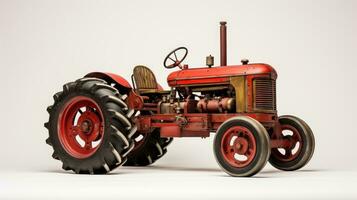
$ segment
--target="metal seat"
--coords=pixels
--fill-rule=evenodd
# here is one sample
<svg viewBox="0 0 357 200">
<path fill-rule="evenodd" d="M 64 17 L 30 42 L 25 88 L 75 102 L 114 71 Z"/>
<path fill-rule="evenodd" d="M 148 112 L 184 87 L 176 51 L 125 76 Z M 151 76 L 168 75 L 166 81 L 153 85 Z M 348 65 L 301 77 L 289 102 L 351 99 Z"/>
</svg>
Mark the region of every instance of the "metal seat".
<svg viewBox="0 0 357 200">
<path fill-rule="evenodd" d="M 171 91 L 163 91 L 161 88 L 157 83 L 154 73 L 147 67 L 142 65 L 139 65 L 134 68 L 132 78 L 133 84 L 135 88 L 137 93 L 141 94 L 160 93 L 168 93 Z"/>
</svg>

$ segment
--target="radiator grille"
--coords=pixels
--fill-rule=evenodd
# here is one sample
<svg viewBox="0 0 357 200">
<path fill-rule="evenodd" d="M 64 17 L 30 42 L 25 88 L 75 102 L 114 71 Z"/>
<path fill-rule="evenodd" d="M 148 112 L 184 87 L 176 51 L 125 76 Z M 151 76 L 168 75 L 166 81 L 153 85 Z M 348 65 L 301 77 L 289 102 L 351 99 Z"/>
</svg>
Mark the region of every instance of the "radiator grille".
<svg viewBox="0 0 357 200">
<path fill-rule="evenodd" d="M 254 109 L 257 110 L 276 110 L 276 85 L 275 80 L 271 79 L 256 79 L 254 80 L 253 81 L 254 105 Z"/>
</svg>

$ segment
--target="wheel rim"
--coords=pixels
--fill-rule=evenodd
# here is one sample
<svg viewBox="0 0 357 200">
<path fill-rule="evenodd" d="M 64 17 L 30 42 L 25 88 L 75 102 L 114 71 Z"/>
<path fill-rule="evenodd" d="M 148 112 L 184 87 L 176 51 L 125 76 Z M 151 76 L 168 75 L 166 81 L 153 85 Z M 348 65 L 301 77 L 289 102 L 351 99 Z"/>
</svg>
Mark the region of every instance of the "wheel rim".
<svg viewBox="0 0 357 200">
<path fill-rule="evenodd" d="M 256 140 L 252 132 L 248 129 L 244 127 L 240 126 L 235 126 L 230 128 L 223 134 L 221 144 L 221 152 L 225 161 L 229 163 L 232 167 L 241 168 L 248 166 L 253 160 L 257 151 L 256 146 Z"/>
<path fill-rule="evenodd" d="M 271 154 L 277 159 L 281 161 L 286 162 L 292 161 L 298 157 L 302 150 L 303 145 L 303 141 L 301 135 L 298 130 L 294 127 L 290 125 L 282 125 L 281 128 L 282 132 L 281 133 L 277 138 L 281 138 L 290 140 L 291 145 L 287 148 L 278 148 L 272 149 Z"/>
<path fill-rule="evenodd" d="M 99 147 L 102 141 L 104 134 L 104 120 L 102 112 L 97 103 L 92 99 L 88 97 L 82 96 L 76 96 L 68 101 L 60 112 L 58 124 L 58 136 L 60 141 L 66 152 L 74 157 L 79 158 L 86 158 L 94 154 Z"/>
</svg>

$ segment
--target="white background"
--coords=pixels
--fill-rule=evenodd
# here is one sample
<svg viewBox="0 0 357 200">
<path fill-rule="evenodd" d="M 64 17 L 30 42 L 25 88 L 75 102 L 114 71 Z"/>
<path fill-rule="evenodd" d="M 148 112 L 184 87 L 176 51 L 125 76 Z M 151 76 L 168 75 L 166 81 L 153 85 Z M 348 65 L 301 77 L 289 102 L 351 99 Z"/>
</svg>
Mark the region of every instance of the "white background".
<svg viewBox="0 0 357 200">
<path fill-rule="evenodd" d="M 0 198 L 32 198 L 37 199 L 51 197 L 61 198 L 70 197 L 92 198 L 107 196 L 113 198 L 119 197 L 146 198 L 186 197 L 191 198 L 252 198 L 259 197 L 270 198 L 329 197 L 357 198 L 352 186 L 357 183 L 356 134 L 356 94 L 357 22 L 357 1 L 190 1 L 186 0 L 168 1 L 36 1 L 0 0 L 0 123 L 1 127 L 0 164 Z M 167 53 L 178 46 L 185 46 L 190 50 L 186 62 L 192 67 L 205 66 L 205 56 L 212 54 L 219 65 L 219 22 L 226 19 L 228 28 L 228 64 L 239 64 L 242 58 L 247 58 L 252 62 L 263 62 L 271 64 L 278 71 L 277 91 L 279 113 L 296 115 L 304 119 L 314 131 L 316 140 L 316 151 L 311 161 L 303 170 L 295 172 L 280 172 L 267 165 L 266 169 L 254 178 L 244 179 L 234 179 L 221 172 L 213 157 L 212 139 L 188 138 L 175 139 L 165 156 L 152 166 L 145 169 L 137 168 L 133 169 L 123 168 L 112 172 L 117 176 L 80 176 L 62 172 L 60 162 L 51 158 L 52 150 L 44 141 L 48 136 L 43 124 L 49 118 L 45 108 L 53 103 L 52 95 L 62 89 L 63 84 L 81 77 L 92 71 L 101 71 L 117 73 L 129 79 L 134 65 L 143 64 L 149 66 L 155 73 L 160 84 L 167 88 L 166 77 L 172 70 L 163 69 L 162 62 Z"/>
</svg>

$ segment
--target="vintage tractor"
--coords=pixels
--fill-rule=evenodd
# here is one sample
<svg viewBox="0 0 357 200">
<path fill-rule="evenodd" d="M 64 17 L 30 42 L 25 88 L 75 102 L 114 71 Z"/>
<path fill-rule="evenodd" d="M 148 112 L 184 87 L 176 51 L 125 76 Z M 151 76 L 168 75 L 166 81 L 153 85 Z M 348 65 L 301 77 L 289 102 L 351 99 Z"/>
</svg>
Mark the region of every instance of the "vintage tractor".
<svg viewBox="0 0 357 200">
<path fill-rule="evenodd" d="M 113 73 L 92 72 L 75 81 L 65 84 L 62 91 L 54 95 L 54 104 L 48 107 L 49 121 L 44 124 L 49 132 L 49 137 L 46 141 L 54 150 L 52 157 L 62 161 L 64 170 L 72 170 L 76 173 L 100 174 L 109 172 L 119 166 L 148 166 L 166 154 L 167 148 L 174 137 L 209 137 L 211 132 L 215 132 L 213 149 L 216 160 L 224 171 L 233 176 L 252 176 L 261 170 L 268 160 L 275 167 L 282 170 L 296 170 L 308 163 L 314 153 L 314 139 L 313 132 L 303 120 L 290 115 L 278 116 L 276 106 L 276 84 L 277 74 L 273 67 L 267 64 L 255 63 L 249 64 L 247 60 L 242 60 L 242 65 L 226 65 L 226 22 L 220 22 L 220 66 L 213 67 L 215 61 L 211 55 L 206 58 L 207 67 L 192 68 L 182 64 L 188 53 L 187 47 L 179 47 L 167 55 L 163 63 L 166 68 L 180 67 L 178 71 L 173 72 L 166 78 L 171 90 L 165 90 L 158 84 L 152 71 L 144 66 L 136 66 L 131 77 L 132 85 L 122 77 Z"/>
</svg>

